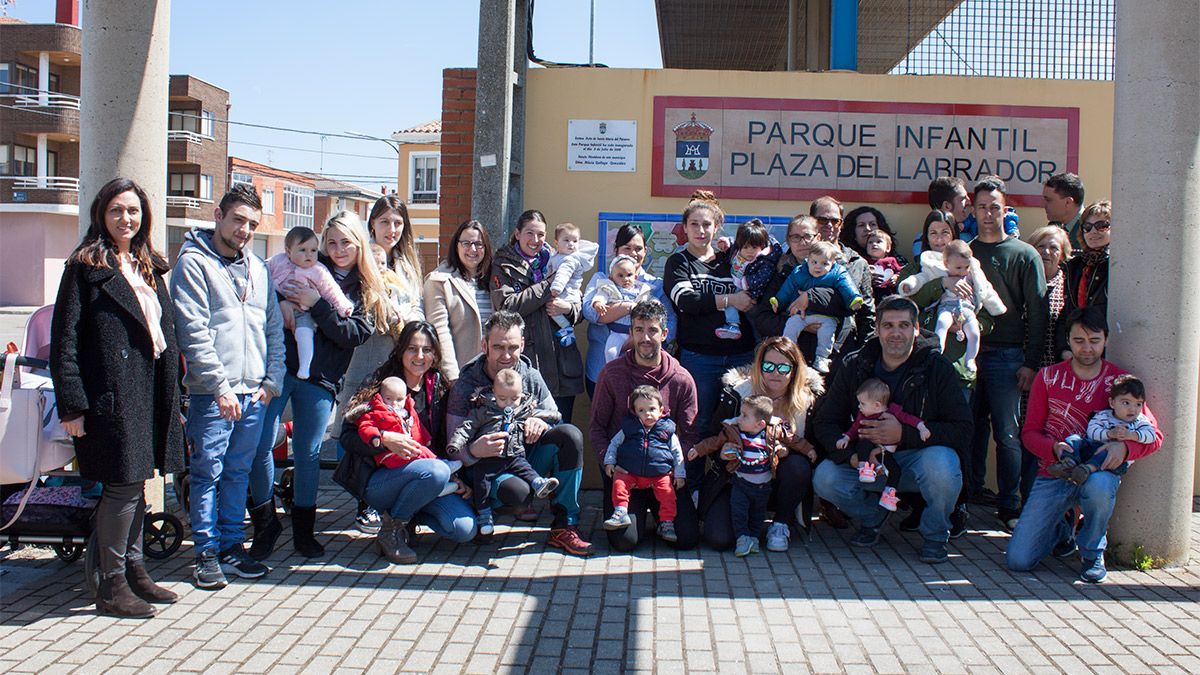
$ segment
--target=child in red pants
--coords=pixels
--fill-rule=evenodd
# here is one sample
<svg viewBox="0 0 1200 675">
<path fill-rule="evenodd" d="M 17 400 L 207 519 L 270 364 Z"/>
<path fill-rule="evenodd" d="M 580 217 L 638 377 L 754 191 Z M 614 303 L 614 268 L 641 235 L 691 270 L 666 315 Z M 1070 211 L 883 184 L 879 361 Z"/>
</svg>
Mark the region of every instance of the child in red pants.
<svg viewBox="0 0 1200 675">
<path fill-rule="evenodd" d="M 604 459 L 604 472 L 613 479 L 612 499 L 614 510 L 610 518 L 602 524 L 606 530 L 615 530 L 630 526 L 633 522 L 628 514 L 630 491 L 636 489 L 652 489 L 659 504 L 658 535 L 666 541 L 675 542 L 677 538 L 673 521 L 677 512 L 675 487 L 683 487 L 685 476 L 684 459 L 673 421 L 663 416 L 664 409 L 662 395 L 656 388 L 644 384 L 634 389 L 629 398 L 630 413 L 623 420 L 621 429 L 611 440 Z"/>
</svg>

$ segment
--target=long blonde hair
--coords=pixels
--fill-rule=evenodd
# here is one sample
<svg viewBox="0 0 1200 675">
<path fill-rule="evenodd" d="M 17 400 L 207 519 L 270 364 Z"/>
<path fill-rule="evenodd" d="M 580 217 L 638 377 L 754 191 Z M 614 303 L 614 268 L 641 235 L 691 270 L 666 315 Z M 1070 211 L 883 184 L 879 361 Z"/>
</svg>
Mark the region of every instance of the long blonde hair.
<svg viewBox="0 0 1200 675">
<path fill-rule="evenodd" d="M 765 394 L 766 386 L 763 380 L 761 367 L 767 353 L 772 350 L 779 352 L 790 362 L 793 368 L 788 392 L 782 401 L 784 409 L 784 419 L 790 424 L 799 416 L 807 414 L 815 400 L 816 395 L 809 383 L 809 369 L 798 346 L 788 338 L 783 336 L 775 336 L 767 339 L 761 343 L 756 350 L 750 373 L 751 386 L 753 394 Z"/>
<path fill-rule="evenodd" d="M 386 333 L 390 331 L 392 319 L 386 286 L 372 254 L 366 228 L 358 215 L 348 209 L 337 212 L 326 221 L 323 233 L 322 252 L 326 251 L 329 232 L 336 230 L 347 236 L 356 244 L 358 251 L 355 264 L 360 280 L 361 302 L 366 313 L 374 322 L 377 332 Z"/>
</svg>

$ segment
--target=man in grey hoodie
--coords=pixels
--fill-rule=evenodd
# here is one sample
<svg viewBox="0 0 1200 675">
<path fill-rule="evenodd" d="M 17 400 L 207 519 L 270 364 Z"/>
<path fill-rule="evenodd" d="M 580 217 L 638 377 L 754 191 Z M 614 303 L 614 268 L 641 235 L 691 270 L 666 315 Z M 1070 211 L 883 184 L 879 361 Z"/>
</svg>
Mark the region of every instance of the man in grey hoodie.
<svg viewBox="0 0 1200 675">
<path fill-rule="evenodd" d="M 171 293 L 175 304 L 177 337 L 186 363 L 185 385 L 190 396 L 187 433 L 192 443 L 189 508 L 197 559 L 194 575 L 197 587 L 214 590 L 225 586 L 227 573 L 246 578 L 262 578 L 269 569 L 245 555 L 242 526 L 245 515 L 249 472 L 262 429 L 267 404 L 280 390 L 284 375 L 283 321 L 264 261 L 247 248 L 261 217 L 261 201 L 253 188 L 240 185 L 227 192 L 214 212 L 215 226 L 213 231 L 196 229 L 188 233 L 171 276 Z"/>
</svg>

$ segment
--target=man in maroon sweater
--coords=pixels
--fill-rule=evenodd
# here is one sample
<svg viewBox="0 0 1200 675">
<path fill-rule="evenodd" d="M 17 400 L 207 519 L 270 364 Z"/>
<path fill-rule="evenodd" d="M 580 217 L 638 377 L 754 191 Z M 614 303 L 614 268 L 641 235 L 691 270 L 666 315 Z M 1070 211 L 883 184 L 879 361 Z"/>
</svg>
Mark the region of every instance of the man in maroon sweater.
<svg viewBox="0 0 1200 675">
<path fill-rule="evenodd" d="M 695 424 L 698 407 L 695 381 L 679 362 L 662 348 L 668 337 L 665 308 L 656 299 L 636 303 L 630 313 L 630 336 L 632 347 L 615 360 L 606 364 L 599 374 L 592 402 L 592 415 L 589 432 L 591 445 L 600 465 L 610 442 L 620 429 L 622 421 L 629 412 L 629 394 L 638 386 L 651 385 L 662 394 L 667 415 L 675 422 L 684 455 L 698 441 Z M 612 550 L 627 552 L 636 548 L 646 529 L 648 515 L 654 513 L 657 503 L 649 490 L 640 490 L 632 492 L 628 513 L 634 524 L 624 529 L 606 532 Z M 686 495 L 678 501 L 678 513 L 675 520 L 677 539 L 672 545 L 679 549 L 692 549 L 698 544 L 699 530 L 695 508 L 691 499 Z M 604 476 L 604 514 L 612 513 L 612 481 Z"/>
</svg>

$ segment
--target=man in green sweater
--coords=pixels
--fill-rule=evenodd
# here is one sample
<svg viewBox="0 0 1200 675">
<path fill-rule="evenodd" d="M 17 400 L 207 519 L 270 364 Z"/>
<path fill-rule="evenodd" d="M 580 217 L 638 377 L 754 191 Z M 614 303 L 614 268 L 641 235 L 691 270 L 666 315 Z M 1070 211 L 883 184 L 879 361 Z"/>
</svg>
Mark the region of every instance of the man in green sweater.
<svg viewBox="0 0 1200 675">
<path fill-rule="evenodd" d="M 1006 205 L 1005 184 L 999 177 L 989 176 L 978 181 L 974 188 L 974 211 L 978 224 L 978 236 L 970 245 L 985 274 L 1007 308 L 1007 313 L 995 318 L 993 331 L 984 337 L 978 359 L 978 378 L 973 403 L 976 421 L 969 481 L 973 492 L 981 491 L 985 481 L 989 416 L 997 450 L 997 516 L 1008 530 L 1015 526 L 1020 510 L 1019 487 L 1024 455 L 1020 439 L 1019 412 L 1021 392 L 1030 390 L 1043 352 L 1048 316 L 1044 270 L 1038 253 L 1032 246 L 1005 234 L 1003 224 Z"/>
</svg>

